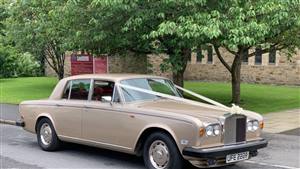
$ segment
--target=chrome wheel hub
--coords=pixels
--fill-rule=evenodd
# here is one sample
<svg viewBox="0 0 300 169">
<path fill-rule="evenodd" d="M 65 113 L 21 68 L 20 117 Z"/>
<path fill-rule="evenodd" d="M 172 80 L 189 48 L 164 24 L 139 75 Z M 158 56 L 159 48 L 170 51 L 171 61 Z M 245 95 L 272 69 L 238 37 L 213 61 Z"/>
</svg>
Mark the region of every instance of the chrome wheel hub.
<svg viewBox="0 0 300 169">
<path fill-rule="evenodd" d="M 149 155 L 150 161 L 153 167 L 157 169 L 163 169 L 167 168 L 167 166 L 169 162 L 170 159 L 169 152 L 167 145 L 162 141 L 161 140 L 157 140 L 152 143 L 149 149 Z"/>
<path fill-rule="evenodd" d="M 45 123 L 41 126 L 40 133 L 40 138 L 43 144 L 47 146 L 50 144 L 51 144 L 52 140 L 52 131 L 50 126 L 48 125 L 50 124 Z"/>
</svg>

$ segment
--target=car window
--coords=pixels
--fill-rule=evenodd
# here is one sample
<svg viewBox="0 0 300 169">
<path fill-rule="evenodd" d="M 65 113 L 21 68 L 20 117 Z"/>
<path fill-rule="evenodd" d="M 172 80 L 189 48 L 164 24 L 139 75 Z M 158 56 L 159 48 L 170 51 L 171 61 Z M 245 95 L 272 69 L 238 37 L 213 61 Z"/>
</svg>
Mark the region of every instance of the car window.
<svg viewBox="0 0 300 169">
<path fill-rule="evenodd" d="M 81 100 L 88 100 L 89 91 L 90 87 L 90 81 L 89 79 L 85 79 L 83 80 L 73 80 L 72 83 L 70 98 L 70 99 Z"/>
<path fill-rule="evenodd" d="M 95 80 L 94 82 L 93 89 L 92 100 L 96 101 L 109 102 L 112 100 L 114 89 L 114 82 L 104 81 L 99 80 Z"/>
<path fill-rule="evenodd" d="M 157 78 L 140 78 L 136 79 L 130 79 L 121 81 L 121 83 L 127 85 L 139 88 L 157 92 L 174 96 L 181 97 L 181 96 L 178 92 L 175 87 L 169 80 Z M 150 94 L 130 89 L 122 88 L 122 92 L 124 96 L 125 101 L 128 102 L 144 100 L 152 100 L 161 99 L 163 98 L 152 94 Z"/>
<path fill-rule="evenodd" d="M 70 88 L 71 84 L 71 81 L 69 81 L 66 86 L 63 93 L 62 98 L 63 99 L 68 99 L 69 97 Z"/>
</svg>

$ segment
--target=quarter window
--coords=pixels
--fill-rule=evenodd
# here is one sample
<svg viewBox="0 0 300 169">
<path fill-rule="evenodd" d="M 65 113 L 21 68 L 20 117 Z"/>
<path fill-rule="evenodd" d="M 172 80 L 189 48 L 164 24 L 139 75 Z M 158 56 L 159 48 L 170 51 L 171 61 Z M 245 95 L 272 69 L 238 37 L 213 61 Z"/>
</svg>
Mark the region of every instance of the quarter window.
<svg viewBox="0 0 300 169">
<path fill-rule="evenodd" d="M 71 81 L 69 81 L 66 86 L 63 93 L 62 98 L 63 99 L 68 99 L 69 97 L 70 89 L 71 85 Z"/>
<path fill-rule="evenodd" d="M 72 83 L 70 98 L 70 99 L 81 100 L 88 100 L 89 91 L 90 87 L 90 79 L 85 79 L 87 80 L 73 80 Z"/>
</svg>

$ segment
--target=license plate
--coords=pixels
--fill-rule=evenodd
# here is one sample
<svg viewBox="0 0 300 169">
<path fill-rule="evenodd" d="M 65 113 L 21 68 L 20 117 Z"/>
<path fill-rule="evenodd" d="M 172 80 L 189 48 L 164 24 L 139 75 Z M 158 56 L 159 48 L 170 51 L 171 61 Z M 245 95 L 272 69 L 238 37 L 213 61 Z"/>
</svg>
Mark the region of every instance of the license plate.
<svg viewBox="0 0 300 169">
<path fill-rule="evenodd" d="M 240 153 L 230 154 L 226 156 L 226 163 L 231 163 L 240 161 L 247 160 L 249 157 L 249 152 L 242 152 Z"/>
</svg>

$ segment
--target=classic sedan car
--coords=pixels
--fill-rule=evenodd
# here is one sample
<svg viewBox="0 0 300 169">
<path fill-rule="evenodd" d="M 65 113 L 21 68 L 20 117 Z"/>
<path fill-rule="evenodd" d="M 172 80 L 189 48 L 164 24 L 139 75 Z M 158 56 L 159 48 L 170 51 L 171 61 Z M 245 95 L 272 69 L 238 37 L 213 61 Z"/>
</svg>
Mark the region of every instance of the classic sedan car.
<svg viewBox="0 0 300 169">
<path fill-rule="evenodd" d="M 196 166 L 202 168 L 214 167 L 234 164 L 240 161 L 245 160 L 257 155 L 257 150 L 267 146 L 267 141 L 260 137 L 264 122 L 262 116 L 256 113 L 244 110 L 236 106 L 230 108 L 187 90 L 174 85 L 168 78 L 146 75 L 118 74 L 95 74 L 93 75 L 79 75 L 61 79 L 48 99 L 31 101 L 25 101 L 20 104 L 20 112 L 25 130 L 37 134 L 38 145 L 45 151 L 53 151 L 58 149 L 62 142 L 72 142 L 143 156 L 145 166 L 149 169 L 181 169 L 185 160 Z M 198 102 L 186 99 L 182 96 L 185 92 L 205 100 L 205 103 Z"/>
</svg>

